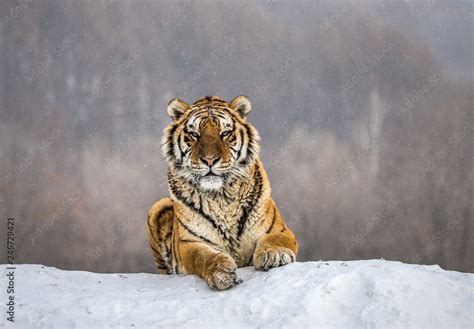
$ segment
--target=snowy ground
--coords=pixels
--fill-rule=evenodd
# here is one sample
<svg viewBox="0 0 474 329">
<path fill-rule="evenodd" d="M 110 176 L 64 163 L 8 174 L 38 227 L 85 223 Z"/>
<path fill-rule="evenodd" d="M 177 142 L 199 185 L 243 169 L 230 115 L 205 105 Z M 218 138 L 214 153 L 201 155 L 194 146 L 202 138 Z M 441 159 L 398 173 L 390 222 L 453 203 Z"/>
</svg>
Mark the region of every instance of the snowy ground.
<svg viewBox="0 0 474 329">
<path fill-rule="evenodd" d="M 210 290 L 202 280 L 194 276 L 171 276 L 148 274 L 102 274 L 74 271 L 66 271 L 39 265 L 18 265 L 15 274 L 15 325 L 7 321 L 3 310 L 0 326 L 33 328 L 38 327 L 56 328 L 85 326 L 90 327 L 120 326 L 127 327 L 201 327 L 242 326 L 274 328 L 278 327 L 293 328 L 304 326 L 335 327 L 343 328 L 352 327 L 375 328 L 398 327 L 404 328 L 415 327 L 461 327 L 472 328 L 474 323 L 474 274 L 469 274 L 443 270 L 437 266 L 408 265 L 403 263 L 379 260 L 368 261 L 296 263 L 266 272 L 258 272 L 251 268 L 239 269 L 239 275 L 245 282 L 227 291 L 219 292 Z M 2 282 L 2 296 L 1 305 L 5 308 L 6 297 Z M 6 265 L 1 265 L 3 279 L 7 272 Z"/>
</svg>

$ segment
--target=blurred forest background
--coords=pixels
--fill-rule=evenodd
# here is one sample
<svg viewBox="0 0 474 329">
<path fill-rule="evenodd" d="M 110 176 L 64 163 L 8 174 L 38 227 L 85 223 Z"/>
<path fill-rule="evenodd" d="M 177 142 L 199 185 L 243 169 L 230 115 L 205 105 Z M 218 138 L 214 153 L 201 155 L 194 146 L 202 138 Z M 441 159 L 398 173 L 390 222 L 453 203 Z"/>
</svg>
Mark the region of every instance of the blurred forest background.
<svg viewBox="0 0 474 329">
<path fill-rule="evenodd" d="M 0 1 L 0 165 L 0 217 L 14 217 L 18 263 L 39 263 L 63 268 L 110 272 L 155 272 L 145 232 L 146 213 L 155 200 L 167 195 L 166 166 L 158 149 L 162 131 L 170 121 L 165 110 L 168 100 L 176 96 L 191 103 L 201 96 L 217 94 L 228 100 L 241 93 L 249 96 L 254 104 L 250 119 L 262 135 L 262 158 L 270 177 L 275 200 L 301 242 L 300 261 L 379 258 L 424 264 L 437 264 L 448 269 L 474 272 L 474 162 L 473 2 L 457 0 L 381 1 L 181 1 L 81 0 Z"/>
</svg>

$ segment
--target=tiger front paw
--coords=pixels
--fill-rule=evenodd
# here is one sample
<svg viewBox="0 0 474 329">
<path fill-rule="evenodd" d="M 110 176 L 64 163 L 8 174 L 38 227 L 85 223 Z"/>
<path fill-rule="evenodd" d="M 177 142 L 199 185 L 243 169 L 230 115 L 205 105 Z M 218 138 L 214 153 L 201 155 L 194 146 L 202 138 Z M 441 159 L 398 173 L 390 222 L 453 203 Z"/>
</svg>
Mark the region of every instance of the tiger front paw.
<svg viewBox="0 0 474 329">
<path fill-rule="evenodd" d="M 295 261 L 296 259 L 295 255 L 293 251 L 287 248 L 281 247 L 269 247 L 263 250 L 259 250 L 254 253 L 253 260 L 256 269 L 262 271 L 268 271 L 269 269 L 286 265 Z"/>
<path fill-rule="evenodd" d="M 203 277 L 211 289 L 218 290 L 225 290 L 230 288 L 242 282 L 242 280 L 237 277 L 236 269 L 237 271 L 237 266 L 234 260 L 229 256 L 223 253 L 218 253 L 210 260 L 207 266 Z"/>
</svg>

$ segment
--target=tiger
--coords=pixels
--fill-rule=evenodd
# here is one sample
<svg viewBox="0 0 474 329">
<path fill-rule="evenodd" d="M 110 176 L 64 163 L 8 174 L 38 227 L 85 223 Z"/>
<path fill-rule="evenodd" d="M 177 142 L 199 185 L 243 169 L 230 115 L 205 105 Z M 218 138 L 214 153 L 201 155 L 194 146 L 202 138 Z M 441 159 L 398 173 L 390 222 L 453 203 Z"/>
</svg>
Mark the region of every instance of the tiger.
<svg viewBox="0 0 474 329">
<path fill-rule="evenodd" d="M 157 201 L 148 212 L 147 231 L 150 246 L 159 274 L 192 274 L 201 277 L 212 290 L 226 290 L 242 282 L 236 271 L 238 267 L 254 266 L 257 270 L 264 271 L 295 262 L 298 251 L 298 244 L 295 235 L 285 223 L 271 196 L 270 182 L 259 156 L 259 133 L 247 119 L 252 104 L 247 96 L 238 96 L 229 103 L 218 96 L 206 96 L 191 104 L 176 98 L 172 99 L 166 109 L 172 121 L 165 129 L 160 147 L 168 166 L 167 182 L 170 196 Z"/>
</svg>

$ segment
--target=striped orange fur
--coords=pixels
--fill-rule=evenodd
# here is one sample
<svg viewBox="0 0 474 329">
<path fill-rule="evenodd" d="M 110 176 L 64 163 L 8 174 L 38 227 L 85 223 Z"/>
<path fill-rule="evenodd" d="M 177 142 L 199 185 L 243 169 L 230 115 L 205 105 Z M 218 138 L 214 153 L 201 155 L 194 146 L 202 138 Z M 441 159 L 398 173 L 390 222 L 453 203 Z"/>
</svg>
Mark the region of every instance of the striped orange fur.
<svg viewBox="0 0 474 329">
<path fill-rule="evenodd" d="M 168 106 L 168 113 L 174 120 L 165 130 L 162 145 L 162 151 L 168 163 L 168 185 L 171 197 L 162 199 L 153 205 L 148 214 L 147 229 L 151 250 L 160 273 L 171 274 L 177 273 L 194 274 L 203 278 L 211 288 L 219 290 L 227 289 L 241 282 L 236 273 L 237 267 L 254 265 L 256 269 L 265 271 L 271 268 L 285 265 L 295 261 L 298 249 L 297 241 L 293 233 L 284 222 L 272 198 L 269 180 L 259 157 L 259 136 L 257 130 L 246 120 L 252 106 L 246 96 L 238 96 L 229 103 L 216 96 L 200 98 L 192 106 L 181 100 L 173 99 Z"/>
</svg>

